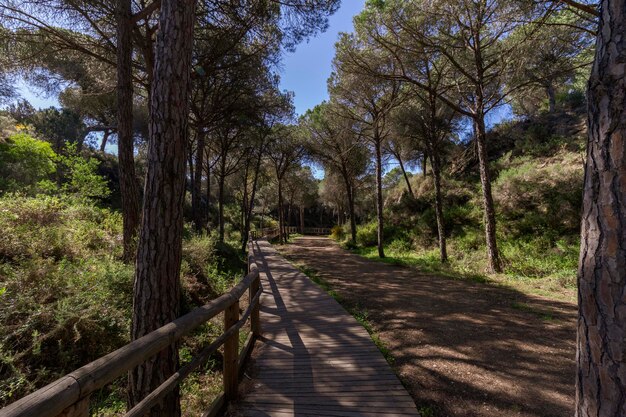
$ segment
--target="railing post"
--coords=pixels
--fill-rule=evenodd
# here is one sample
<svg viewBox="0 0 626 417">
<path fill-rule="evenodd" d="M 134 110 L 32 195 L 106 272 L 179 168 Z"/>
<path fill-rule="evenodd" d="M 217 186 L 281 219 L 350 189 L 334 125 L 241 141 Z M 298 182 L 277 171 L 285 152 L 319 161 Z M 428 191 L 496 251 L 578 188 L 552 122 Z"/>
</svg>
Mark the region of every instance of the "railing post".
<svg viewBox="0 0 626 417">
<path fill-rule="evenodd" d="M 261 335 L 260 314 L 260 297 L 256 304 L 253 308 L 251 312 L 250 317 L 251 329 L 253 337 L 258 337 Z M 250 287 L 249 295 L 249 299 L 252 300 L 259 290 L 260 286 L 260 275 L 258 275 L 253 281 Z"/>
<path fill-rule="evenodd" d="M 224 360 L 223 371 L 224 395 L 226 401 L 231 401 L 237 399 L 238 381 L 238 367 L 239 345 L 239 332 L 237 332 L 224 342 Z M 237 323 L 239 319 L 239 300 L 235 300 L 224 312 L 224 331 L 228 331 L 231 327 Z"/>
</svg>

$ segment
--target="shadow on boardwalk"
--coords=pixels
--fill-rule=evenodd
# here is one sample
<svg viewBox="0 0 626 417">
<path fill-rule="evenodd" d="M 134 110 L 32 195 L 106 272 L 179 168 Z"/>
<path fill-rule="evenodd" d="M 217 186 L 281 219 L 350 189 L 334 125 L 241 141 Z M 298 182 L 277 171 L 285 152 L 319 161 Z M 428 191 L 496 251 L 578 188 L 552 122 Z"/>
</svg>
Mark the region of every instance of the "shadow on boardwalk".
<svg viewBox="0 0 626 417">
<path fill-rule="evenodd" d="M 231 416 L 271 416 L 278 417 L 333 416 L 338 417 L 381 416 L 418 417 L 414 403 L 368 335 L 364 328 L 333 299 L 275 251 L 267 242 L 260 241 L 255 252 L 263 286 L 261 321 L 263 336 L 256 345 L 251 364 L 247 370 L 248 379 L 241 387 L 241 401 L 229 410 Z"/>
<path fill-rule="evenodd" d="M 397 372 L 422 410 L 434 412 L 436 416 L 481 417 L 512 416 L 535 417 L 564 417 L 573 415 L 574 391 L 576 306 L 571 303 L 547 300 L 498 286 L 437 277 L 411 269 L 374 262 L 342 250 L 333 242 L 324 238 L 305 237 L 281 250 L 289 259 L 306 264 L 331 285 L 348 307 L 366 310 L 370 320 L 394 358 Z"/>
</svg>

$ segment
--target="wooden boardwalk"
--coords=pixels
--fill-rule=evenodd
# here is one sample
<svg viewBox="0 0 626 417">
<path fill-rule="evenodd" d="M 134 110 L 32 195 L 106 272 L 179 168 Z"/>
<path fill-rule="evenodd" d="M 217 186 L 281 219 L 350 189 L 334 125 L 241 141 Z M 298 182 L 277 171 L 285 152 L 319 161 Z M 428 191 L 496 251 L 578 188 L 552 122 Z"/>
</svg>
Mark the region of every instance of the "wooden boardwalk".
<svg viewBox="0 0 626 417">
<path fill-rule="evenodd" d="M 363 327 L 332 298 L 282 257 L 265 241 L 257 241 L 255 245 L 255 253 L 264 288 L 261 309 L 262 337 L 256 344 L 253 362 L 242 387 L 242 399 L 232 414 L 246 416 L 337 416 L 355 417 L 360 416 L 419 416 L 414 403 Z"/>
</svg>

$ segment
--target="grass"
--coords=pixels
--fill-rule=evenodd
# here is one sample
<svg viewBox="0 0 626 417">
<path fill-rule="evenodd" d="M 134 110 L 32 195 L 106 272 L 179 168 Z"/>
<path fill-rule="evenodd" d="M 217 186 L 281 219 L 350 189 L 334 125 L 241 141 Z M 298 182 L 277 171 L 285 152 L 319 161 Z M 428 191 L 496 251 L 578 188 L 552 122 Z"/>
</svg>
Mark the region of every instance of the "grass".
<svg viewBox="0 0 626 417">
<path fill-rule="evenodd" d="M 537 308 L 526 303 L 515 302 L 510 305 L 515 309 L 526 312 L 534 314 L 540 318 L 545 321 L 551 321 L 555 319 L 552 312 Z"/>
<path fill-rule="evenodd" d="M 509 287 L 525 293 L 557 300 L 574 302 L 576 298 L 576 285 L 575 281 L 576 271 L 577 248 L 575 244 L 564 246 L 561 250 L 541 252 L 536 246 L 531 251 L 526 243 L 526 248 L 507 242 L 502 242 L 501 249 L 505 265 L 505 272 L 500 274 L 488 274 L 482 271 L 486 263 L 484 247 L 464 251 L 454 245 L 458 242 L 451 241 L 449 247 L 449 261 L 446 265 L 440 262 L 438 249 L 408 251 L 385 248 L 385 258 L 379 258 L 376 247 L 358 247 L 350 250 L 354 253 L 374 261 L 417 269 L 422 272 L 436 274 L 447 278 L 466 280 L 479 283 L 487 283 Z"/>
<path fill-rule="evenodd" d="M 490 281 L 486 275 L 475 273 L 469 273 L 458 270 L 449 264 L 443 264 L 440 262 L 439 255 L 437 250 L 427 251 L 422 252 L 396 251 L 385 249 L 385 258 L 380 258 L 376 247 L 358 247 L 352 250 L 352 252 L 368 259 L 397 266 L 410 267 L 416 268 L 423 272 L 436 273 L 447 278 L 468 280 L 474 282 L 485 283 Z"/>
</svg>

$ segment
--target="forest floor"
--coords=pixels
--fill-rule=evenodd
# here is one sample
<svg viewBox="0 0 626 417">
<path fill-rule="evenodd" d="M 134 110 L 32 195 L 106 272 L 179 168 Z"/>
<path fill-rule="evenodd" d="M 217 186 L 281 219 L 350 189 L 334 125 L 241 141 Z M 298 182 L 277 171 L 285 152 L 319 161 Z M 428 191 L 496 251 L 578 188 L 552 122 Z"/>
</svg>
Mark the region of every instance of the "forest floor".
<svg viewBox="0 0 626 417">
<path fill-rule="evenodd" d="M 576 305 L 572 302 L 551 300 L 491 283 L 480 283 L 469 280 L 444 278 L 409 268 L 372 261 L 346 251 L 328 238 L 302 237 L 279 249 L 281 253 L 330 291 L 346 309 L 366 321 L 392 362 L 393 366 L 415 401 L 423 417 L 563 417 L 572 415 L 574 408 Z"/>
</svg>

